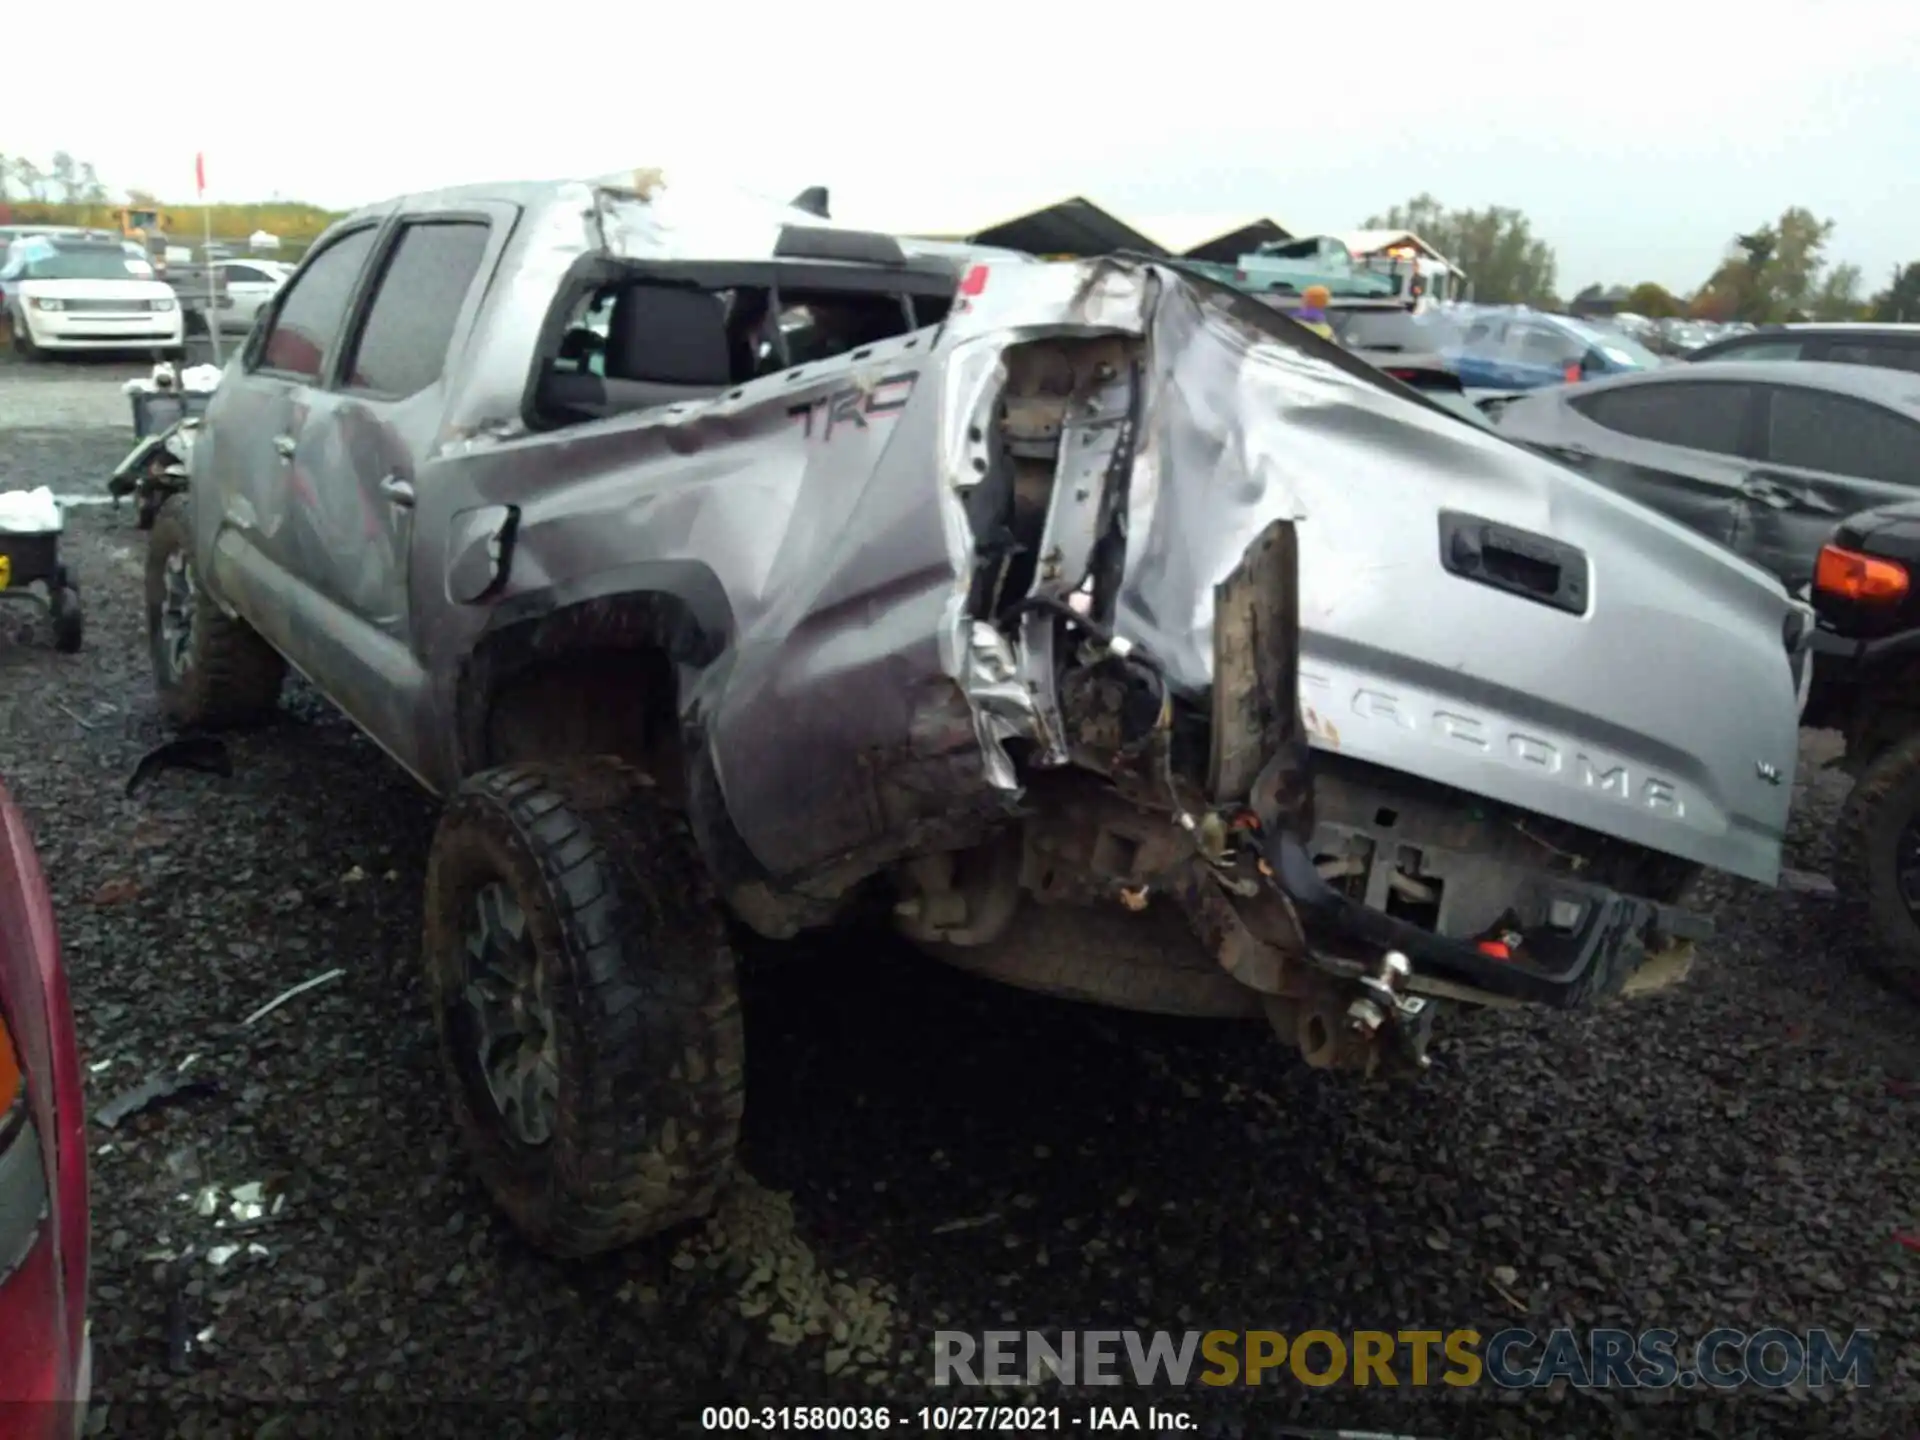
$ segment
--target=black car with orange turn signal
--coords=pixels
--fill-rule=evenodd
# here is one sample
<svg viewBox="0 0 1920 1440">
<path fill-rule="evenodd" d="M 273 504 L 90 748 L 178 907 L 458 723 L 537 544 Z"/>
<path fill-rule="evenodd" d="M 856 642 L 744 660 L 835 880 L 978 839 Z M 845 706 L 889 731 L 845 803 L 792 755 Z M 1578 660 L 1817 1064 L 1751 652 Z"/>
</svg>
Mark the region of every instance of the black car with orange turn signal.
<svg viewBox="0 0 1920 1440">
<path fill-rule="evenodd" d="M 1836 837 L 1836 884 L 1866 907 L 1876 939 L 1876 967 L 1888 978 L 1920 999 L 1920 582 L 1920 502 L 1904 502 L 1862 511 L 1838 524 L 1815 560 L 1812 598 L 1818 617 L 1814 677 L 1803 719 L 1807 726 L 1840 730 L 1846 739 L 1844 767 L 1855 779 Z"/>
</svg>

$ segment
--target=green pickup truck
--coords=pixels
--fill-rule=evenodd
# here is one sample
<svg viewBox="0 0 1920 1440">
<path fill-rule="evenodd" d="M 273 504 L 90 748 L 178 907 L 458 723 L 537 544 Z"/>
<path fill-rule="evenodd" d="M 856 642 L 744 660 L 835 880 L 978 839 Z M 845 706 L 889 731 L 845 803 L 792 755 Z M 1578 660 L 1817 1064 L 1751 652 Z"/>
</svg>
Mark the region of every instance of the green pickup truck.
<svg viewBox="0 0 1920 1440">
<path fill-rule="evenodd" d="M 1363 267 L 1340 239 L 1325 235 L 1266 243 L 1237 260 L 1232 282 L 1250 290 L 1300 294 L 1314 284 L 1325 286 L 1331 296 L 1362 297 L 1391 296 L 1396 293 L 1394 278 Z"/>
</svg>

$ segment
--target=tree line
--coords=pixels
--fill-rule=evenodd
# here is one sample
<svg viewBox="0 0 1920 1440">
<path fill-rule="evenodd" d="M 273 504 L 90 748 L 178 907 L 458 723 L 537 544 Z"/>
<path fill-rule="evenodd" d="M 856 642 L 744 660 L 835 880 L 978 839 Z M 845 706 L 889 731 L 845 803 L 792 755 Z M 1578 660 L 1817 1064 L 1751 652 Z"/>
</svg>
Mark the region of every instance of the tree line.
<svg viewBox="0 0 1920 1440">
<path fill-rule="evenodd" d="M 1800 319 L 1920 321 L 1920 261 L 1897 268 L 1885 289 L 1867 297 L 1858 265 L 1830 262 L 1826 253 L 1835 225 L 1802 207 L 1788 207 L 1775 221 L 1733 238 L 1726 258 L 1691 296 L 1681 297 L 1650 281 L 1629 288 L 1617 306 L 1654 318 L 1685 317 L 1762 323 Z M 1467 274 L 1476 301 L 1566 309 L 1557 292 L 1557 257 L 1551 244 L 1534 234 L 1526 214 L 1514 208 L 1451 209 L 1424 193 L 1367 220 L 1365 228 L 1415 231 Z M 59 150 L 42 166 L 26 156 L 0 155 L 0 219 L 10 223 L 70 224 L 118 229 L 120 203 L 105 186 L 92 163 Z M 231 241 L 265 230 L 296 246 L 316 238 L 338 215 L 305 202 L 278 201 L 210 206 L 214 235 Z M 163 229 L 190 236 L 205 224 L 199 204 L 168 204 L 134 189 L 124 203 L 160 210 Z M 1615 293 L 1596 283 L 1575 294 L 1574 301 L 1597 300 Z"/>
<path fill-rule="evenodd" d="M 1681 296 L 1652 281 L 1620 289 L 1593 284 L 1575 294 L 1575 302 L 1615 298 L 1618 308 L 1658 319 L 1678 317 L 1759 323 L 1801 320 L 1920 321 L 1920 261 L 1896 268 L 1885 289 L 1868 296 L 1860 266 L 1830 261 L 1827 252 L 1835 226 L 1804 207 L 1788 207 L 1775 221 L 1733 238 L 1726 257 L 1691 295 Z M 1533 234 L 1528 218 L 1517 209 L 1451 210 L 1426 193 L 1365 221 L 1367 228 L 1415 231 L 1467 274 L 1476 302 L 1567 309 L 1557 293 L 1557 259 L 1551 244 Z"/>
<path fill-rule="evenodd" d="M 126 190 L 124 201 L 116 197 L 101 180 L 93 164 L 57 151 L 44 166 L 27 157 L 0 153 L 0 223 L 77 225 L 118 230 L 122 205 L 154 209 L 162 213 L 161 229 L 191 240 L 207 223 L 200 203 L 166 203 L 142 190 Z M 217 204 L 209 207 L 212 232 L 222 240 L 241 240 L 262 229 L 297 247 L 317 237 L 338 215 L 302 201 L 274 201 L 239 204 Z"/>
</svg>

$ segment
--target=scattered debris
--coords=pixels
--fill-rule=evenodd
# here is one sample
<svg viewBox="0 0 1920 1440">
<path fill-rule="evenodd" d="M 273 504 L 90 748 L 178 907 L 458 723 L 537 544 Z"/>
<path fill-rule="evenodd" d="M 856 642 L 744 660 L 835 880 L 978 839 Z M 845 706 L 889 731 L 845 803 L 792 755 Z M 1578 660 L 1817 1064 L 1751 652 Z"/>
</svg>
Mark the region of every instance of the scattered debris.
<svg viewBox="0 0 1920 1440">
<path fill-rule="evenodd" d="M 345 969 L 336 967 L 300 983 L 284 991 L 246 1017 L 241 1023 L 243 1027 L 250 1026 L 291 1000 L 306 992 L 339 978 L 345 974 Z"/>
<path fill-rule="evenodd" d="M 188 1304 L 189 1264 L 195 1253 L 194 1247 L 189 1244 L 172 1263 L 167 1278 L 168 1296 L 166 1306 L 165 1329 L 167 1344 L 167 1363 L 169 1371 L 177 1377 L 189 1373 L 191 1359 L 197 1347 Z"/>
<path fill-rule="evenodd" d="M 1835 883 L 1827 876 L 1813 872 L 1783 866 L 1779 873 L 1778 885 L 1781 890 L 1790 893 L 1797 893 L 1829 897 L 1837 894 Z"/>
<path fill-rule="evenodd" d="M 138 898 L 143 891 L 138 881 L 130 877 L 117 877 L 106 881 L 99 886 L 92 897 L 92 903 L 97 906 L 107 906 L 123 904 Z"/>
<path fill-rule="evenodd" d="M 955 1219 L 935 1226 L 930 1233 L 934 1235 L 941 1235 L 980 1228 L 996 1223 L 1000 1218 L 999 1212 L 990 1212 L 981 1216 Z"/>
<path fill-rule="evenodd" d="M 188 1077 L 183 1066 L 153 1077 L 113 1098 L 94 1112 L 94 1119 L 107 1128 L 116 1128 L 125 1120 L 166 1101 L 209 1095 L 218 1092 L 217 1083 L 205 1077 Z"/>
<path fill-rule="evenodd" d="M 1524 1316 L 1530 1313 L 1528 1306 L 1509 1288 L 1518 1282 L 1517 1272 L 1511 1267 L 1497 1266 L 1489 1278 L 1489 1286 L 1518 1314 Z"/>
<path fill-rule="evenodd" d="M 136 765 L 126 784 L 125 793 L 131 797 L 142 784 L 165 769 L 185 769 L 227 777 L 233 774 L 232 760 L 224 742 L 213 736 L 184 736 L 166 742 L 147 752 Z"/>
</svg>

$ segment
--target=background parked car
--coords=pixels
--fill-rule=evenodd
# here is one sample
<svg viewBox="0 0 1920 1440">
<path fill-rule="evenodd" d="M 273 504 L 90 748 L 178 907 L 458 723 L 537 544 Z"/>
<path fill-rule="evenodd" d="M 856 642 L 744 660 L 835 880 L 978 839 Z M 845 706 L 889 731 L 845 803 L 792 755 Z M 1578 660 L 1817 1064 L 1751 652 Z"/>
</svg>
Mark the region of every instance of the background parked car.
<svg viewBox="0 0 1920 1440">
<path fill-rule="evenodd" d="M 1563 384 L 1580 378 L 1656 368 L 1662 363 L 1659 357 L 1631 337 L 1619 331 L 1607 332 L 1569 317 L 1529 311 L 1488 311 L 1473 313 L 1459 339 L 1444 346 L 1440 352 L 1467 389 L 1524 390 Z"/>
<path fill-rule="evenodd" d="M 1438 309 L 1417 310 L 1412 303 L 1399 298 L 1335 297 L 1326 309 L 1328 322 L 1343 348 L 1421 394 L 1432 403 L 1485 429 L 1490 423 L 1465 391 L 1450 362 L 1439 352 L 1457 342 L 1462 328 L 1456 316 Z M 1285 314 L 1299 308 L 1299 297 L 1264 294 L 1260 300 Z"/>
<path fill-rule="evenodd" d="M 1908 371 L 1920 371 L 1920 324 L 1792 324 L 1771 326 L 1720 339 L 1686 356 L 1689 361 L 1730 360 L 1751 361 L 1797 360 L 1869 365 Z"/>
<path fill-rule="evenodd" d="M 1853 951 L 1885 979 L 1920 1000 L 1920 719 L 1914 712 L 1915 655 L 1920 652 L 1920 591 L 1912 582 L 1920 567 L 1920 501 L 1911 500 L 1851 515 L 1836 527 L 1819 560 L 1811 599 L 1819 617 L 1814 678 L 1804 719 L 1808 726 L 1839 731 L 1845 739 L 1842 767 L 1856 779 L 1835 832 L 1833 876 L 1843 894 L 1860 901 L 1878 944 Z"/>
<path fill-rule="evenodd" d="M 1796 589 L 1810 581 L 1819 550 L 1840 517 L 1913 494 L 1920 475 L 1920 382 L 1900 371 L 1832 363 L 1724 361 L 1671 367 L 1656 373 L 1621 376 L 1514 399 L 1492 412 L 1496 428 L 1756 561 Z"/>
<path fill-rule="evenodd" d="M 225 300 L 218 310 L 221 331 L 250 331 L 259 311 L 285 283 L 293 267 L 276 261 L 249 259 L 217 260 L 212 267 L 224 282 Z"/>
<path fill-rule="evenodd" d="M 28 357 L 55 350 L 142 349 L 178 356 L 184 344 L 183 314 L 175 292 L 148 269 L 143 277 L 131 269 L 140 262 L 127 254 L 121 241 L 86 238 L 32 237 L 14 242 L 0 271 L 0 295 L 16 352 Z"/>
<path fill-rule="evenodd" d="M 1664 356 L 1678 358 L 1692 354 L 1722 336 L 1720 328 L 1708 322 L 1679 318 L 1670 318 L 1658 322 L 1653 331 L 1645 338 L 1649 347 Z"/>
<path fill-rule="evenodd" d="M 91 1382 L 91 1349 L 85 1320 L 89 1262 L 87 1160 L 81 1072 L 50 896 L 22 813 L 0 785 L 0 1433 L 23 1440 L 75 1435 Z"/>
</svg>

